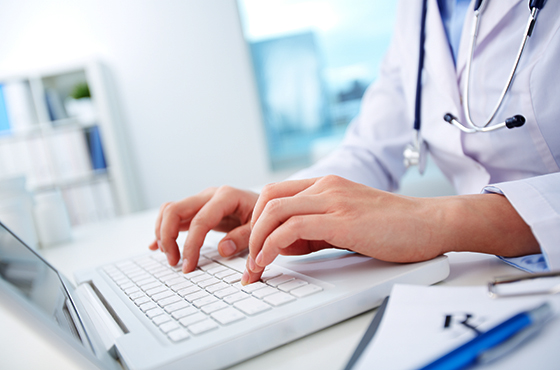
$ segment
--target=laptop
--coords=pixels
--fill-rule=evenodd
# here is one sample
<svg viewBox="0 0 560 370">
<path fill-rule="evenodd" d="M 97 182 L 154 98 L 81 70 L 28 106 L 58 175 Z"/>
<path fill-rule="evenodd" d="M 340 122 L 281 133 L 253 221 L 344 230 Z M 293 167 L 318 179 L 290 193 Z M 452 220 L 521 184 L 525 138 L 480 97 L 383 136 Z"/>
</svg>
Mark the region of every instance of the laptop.
<svg viewBox="0 0 560 370">
<path fill-rule="evenodd" d="M 170 267 L 161 252 L 151 252 L 75 274 L 76 286 L 47 261 L 0 223 L 0 299 L 6 304 L 25 314 L 32 324 L 52 334 L 87 365 L 103 369 L 216 369 L 225 368 L 284 344 L 379 306 L 395 283 L 430 285 L 442 280 L 450 273 L 447 257 L 443 256 L 424 262 L 409 264 L 388 263 L 347 251 L 330 249 L 303 256 L 280 256 L 264 273 L 261 281 L 244 287 L 239 283 L 245 264 L 245 254 L 223 259 L 216 251 L 218 237 L 208 239 L 202 250 L 198 268 L 193 273 L 183 274 L 178 267 Z"/>
</svg>

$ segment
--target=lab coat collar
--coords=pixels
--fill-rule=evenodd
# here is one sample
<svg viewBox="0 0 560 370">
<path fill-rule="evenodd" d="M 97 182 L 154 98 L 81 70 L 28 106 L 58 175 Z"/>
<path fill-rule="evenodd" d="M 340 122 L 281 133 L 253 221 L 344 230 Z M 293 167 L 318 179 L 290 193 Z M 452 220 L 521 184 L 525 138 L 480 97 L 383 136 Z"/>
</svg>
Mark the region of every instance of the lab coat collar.
<svg viewBox="0 0 560 370">
<path fill-rule="evenodd" d="M 485 0 L 484 8 L 481 15 L 477 40 L 477 45 L 481 45 L 485 40 L 511 10 L 515 6 L 523 0 Z M 471 1 L 471 4 L 467 12 L 463 26 L 459 51 L 456 64 L 457 75 L 461 75 L 466 65 L 469 55 L 469 50 L 472 39 L 472 31 L 474 19 L 474 1 Z"/>
</svg>

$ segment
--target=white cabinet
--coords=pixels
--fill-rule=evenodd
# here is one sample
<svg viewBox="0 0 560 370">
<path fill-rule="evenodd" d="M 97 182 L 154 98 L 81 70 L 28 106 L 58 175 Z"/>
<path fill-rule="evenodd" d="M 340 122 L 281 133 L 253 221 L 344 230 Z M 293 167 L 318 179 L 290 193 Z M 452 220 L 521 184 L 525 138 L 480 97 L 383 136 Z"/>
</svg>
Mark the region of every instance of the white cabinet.
<svg viewBox="0 0 560 370">
<path fill-rule="evenodd" d="M 97 221 L 140 210 L 143 206 L 136 179 L 134 167 L 120 113 L 118 101 L 106 68 L 96 60 L 43 71 L 34 71 L 18 75 L 0 76 L 0 178 L 26 175 L 28 189 L 34 193 L 60 189 L 74 225 Z M 73 99 L 72 96 L 83 97 L 87 98 Z"/>
</svg>

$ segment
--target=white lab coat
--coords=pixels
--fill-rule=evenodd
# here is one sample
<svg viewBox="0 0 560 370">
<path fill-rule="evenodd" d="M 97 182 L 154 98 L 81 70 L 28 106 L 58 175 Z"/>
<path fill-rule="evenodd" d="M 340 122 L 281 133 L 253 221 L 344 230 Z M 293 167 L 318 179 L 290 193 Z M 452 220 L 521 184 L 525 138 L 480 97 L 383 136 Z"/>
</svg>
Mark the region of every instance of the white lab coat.
<svg viewBox="0 0 560 370">
<path fill-rule="evenodd" d="M 459 194 L 476 193 L 483 191 L 502 192 L 532 229 L 541 247 L 548 269 L 560 269 L 560 11 L 560 1 L 549 1 L 539 15 L 533 36 L 529 39 L 510 90 L 492 125 L 516 114 L 523 114 L 527 121 L 523 128 L 503 129 L 488 133 L 466 134 L 442 120 L 448 111 L 465 123 L 461 96 L 464 88 L 473 17 L 472 5 L 466 16 L 456 68 L 442 23 L 436 0 L 428 0 L 424 67 L 422 79 L 422 120 L 421 135 L 433 160 L 454 185 Z M 380 71 L 380 76 L 364 95 L 360 114 L 350 125 L 342 145 L 333 153 L 315 165 L 293 176 L 301 178 L 334 174 L 384 190 L 395 190 L 405 171 L 402 152 L 414 135 L 413 127 L 421 13 L 421 1 L 403 0 L 399 5 L 393 39 Z M 472 70 L 470 105 L 473 119 L 477 124 L 486 119 L 496 104 L 510 72 L 528 20 L 528 0 L 486 0 L 486 8 L 482 16 Z"/>
</svg>

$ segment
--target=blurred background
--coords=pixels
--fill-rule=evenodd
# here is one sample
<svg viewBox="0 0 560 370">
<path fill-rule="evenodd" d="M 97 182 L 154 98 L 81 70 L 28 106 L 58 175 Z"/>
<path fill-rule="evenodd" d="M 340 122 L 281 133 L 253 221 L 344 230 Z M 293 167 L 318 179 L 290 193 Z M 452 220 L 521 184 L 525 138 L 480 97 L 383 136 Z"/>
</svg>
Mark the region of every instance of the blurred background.
<svg viewBox="0 0 560 370">
<path fill-rule="evenodd" d="M 7 220 L 22 209 L 32 208 L 37 219 L 65 207 L 71 226 L 95 222 L 146 209 L 199 192 L 209 186 L 229 185 L 251 189 L 282 179 L 325 155 L 339 144 L 345 128 L 358 111 L 360 98 L 368 85 L 375 80 L 381 60 L 391 38 L 397 2 L 374 0 L 162 0 L 158 1 L 106 0 L 0 0 L 0 203 L 0 220 Z M 409 171 L 401 191 L 405 194 L 427 196 L 453 193 L 451 186 L 431 165 L 421 182 L 417 171 Z M 39 239 L 58 240 L 63 236 L 47 235 Z"/>
</svg>

